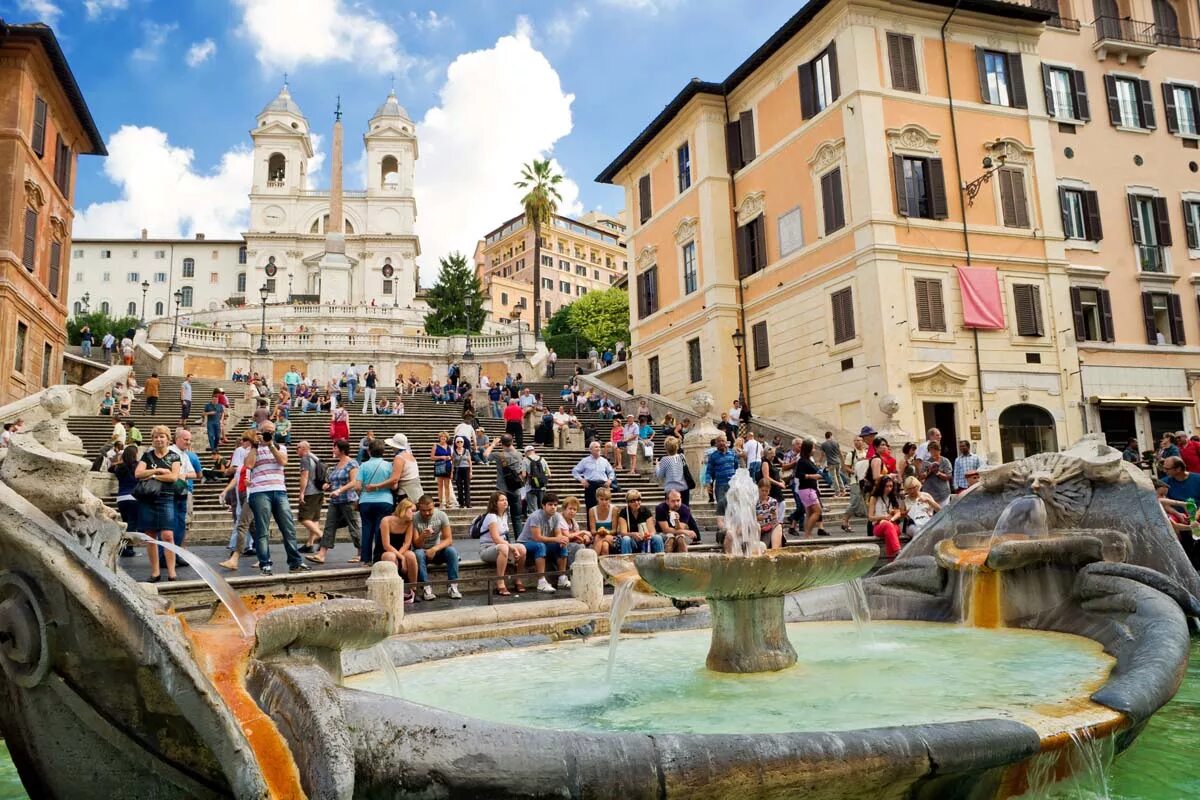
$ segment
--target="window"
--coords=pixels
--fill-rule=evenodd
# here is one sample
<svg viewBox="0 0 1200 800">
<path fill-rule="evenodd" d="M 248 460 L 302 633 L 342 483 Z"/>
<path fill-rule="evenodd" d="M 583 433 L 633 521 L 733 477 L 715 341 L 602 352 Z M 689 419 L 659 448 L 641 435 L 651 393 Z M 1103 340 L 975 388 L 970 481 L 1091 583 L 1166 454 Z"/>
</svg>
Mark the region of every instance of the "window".
<svg viewBox="0 0 1200 800">
<path fill-rule="evenodd" d="M 79 316 L 82 312 L 82 304 L 77 301 L 73 303 L 73 311 L 74 315 Z"/>
<path fill-rule="evenodd" d="M 596 269 L 593 269 L 593 279 L 597 281 L 601 280 L 600 270 Z"/>
<path fill-rule="evenodd" d="M 167 282 L 167 273 L 163 272 L 158 272 L 154 274 L 154 283 L 163 283 Z"/>
<path fill-rule="evenodd" d="M 770 358 L 767 325 L 766 321 L 756 322 L 751 328 L 754 370 L 761 370 L 770 367 Z"/>
<path fill-rule="evenodd" d="M 130 301 L 127 306 L 127 316 L 137 316 L 137 305 L 136 301 Z"/>
<path fill-rule="evenodd" d="M 1150 83 L 1140 79 L 1105 75 L 1104 80 L 1111 124 L 1120 127 L 1143 129 L 1152 129 L 1156 127 Z"/>
<path fill-rule="evenodd" d="M 1022 64 L 1020 54 L 976 48 L 976 57 L 980 83 L 982 101 L 988 104 L 1027 109 L 1027 103 Z"/>
<path fill-rule="evenodd" d="M 1189 249 L 1200 249 L 1200 201 L 1192 200 L 1185 200 L 1183 203 L 1183 214 L 1185 225 L 1187 244 Z"/>
<path fill-rule="evenodd" d="M 700 340 L 696 338 L 687 341 L 687 351 L 689 375 L 689 379 L 691 383 L 696 383 L 702 381 L 702 370 Z"/>
<path fill-rule="evenodd" d="M 127 275 L 127 282 L 131 283 L 135 283 L 139 282 L 140 278 L 140 274 L 137 272 L 128 272 Z"/>
<path fill-rule="evenodd" d="M 103 249 L 100 252 L 100 259 L 111 259 L 111 250 Z"/>
<path fill-rule="evenodd" d="M 50 260 L 47 285 L 52 296 L 59 297 L 61 274 L 61 270 L 62 243 L 57 241 L 51 242 L 50 256 Z"/>
<path fill-rule="evenodd" d="M 924 331 L 946 332 L 946 325 L 941 280 L 930 278 L 916 278 L 914 282 L 916 306 L 917 310 L 918 330 Z"/>
<path fill-rule="evenodd" d="M 842 191 L 840 168 L 835 168 L 821 177 L 820 181 L 823 211 L 824 230 L 822 235 L 829 235 L 845 226 L 845 215 Z"/>
<path fill-rule="evenodd" d="M 1182 317 L 1180 296 L 1173 293 L 1145 292 L 1141 294 L 1148 344 L 1186 345 L 1186 340 Z"/>
<path fill-rule="evenodd" d="M 46 101 L 41 96 L 36 96 L 30 141 L 32 149 L 40 159 L 44 156 L 45 149 L 47 106 Z"/>
<path fill-rule="evenodd" d="M 840 94 L 835 42 L 832 42 L 812 60 L 799 66 L 799 78 L 802 119 L 808 119 L 814 117 L 834 102 Z"/>
<path fill-rule="evenodd" d="M 559 266 L 560 270 L 570 271 L 571 267 L 570 263 L 565 260 L 559 260 Z"/>
<path fill-rule="evenodd" d="M 637 291 L 638 313 L 639 320 L 658 311 L 659 298 L 658 293 L 657 266 L 652 266 L 637 276 Z"/>
<path fill-rule="evenodd" d="M 1164 272 L 1166 267 L 1163 248 L 1172 245 L 1172 240 L 1165 198 L 1140 195 L 1129 195 L 1128 199 L 1132 236 L 1137 250 L 1138 262 L 1143 272 Z"/>
<path fill-rule="evenodd" d="M 63 140 L 60 134 L 56 134 L 54 178 L 55 183 L 65 197 L 70 198 L 71 162 L 72 155 L 71 149 Z"/>
<path fill-rule="evenodd" d="M 582 265 L 576 265 L 575 270 L 575 274 L 586 278 L 588 270 L 586 266 Z"/>
<path fill-rule="evenodd" d="M 191 308 L 193 304 L 193 288 L 190 286 L 184 286 L 181 290 L 181 294 L 182 298 L 179 305 L 185 308 Z"/>
<path fill-rule="evenodd" d="M 559 281 L 559 291 L 570 295 L 571 289 L 571 284 L 566 281 Z"/>
<path fill-rule="evenodd" d="M 102 282 L 106 283 L 110 282 L 111 278 L 111 272 L 102 272 Z"/>
<path fill-rule="evenodd" d="M 505 306 L 509 304 L 508 294 L 505 292 L 501 292 L 501 304 Z"/>
<path fill-rule="evenodd" d="M 542 278 L 542 289 L 553 290 L 554 286 L 553 279 L 547 278 Z"/>
<path fill-rule="evenodd" d="M 154 259 L 161 260 L 165 258 L 166 252 L 165 250 L 154 250 Z"/>
<path fill-rule="evenodd" d="M 1020 169 L 1004 167 L 997 170 L 996 176 L 998 181 L 1001 204 L 1002 220 L 1006 227 L 1029 228 L 1030 224 L 1024 181 L 1024 172 Z"/>
<path fill-rule="evenodd" d="M 72 252 L 72 257 L 75 259 L 80 259 L 84 257 L 84 250 L 76 248 Z"/>
<path fill-rule="evenodd" d="M 81 271 L 77 271 L 75 274 L 75 280 L 77 283 L 83 281 L 84 277 L 84 273 Z"/>
<path fill-rule="evenodd" d="M 155 304 L 155 312 L 156 316 L 162 316 L 164 313 L 164 303 L 161 301 L 157 301 Z"/>
<path fill-rule="evenodd" d="M 1043 86 L 1048 114 L 1060 121 L 1070 122 L 1075 120 L 1086 121 L 1090 119 L 1090 110 L 1083 71 L 1064 68 L 1042 64 Z"/>
<path fill-rule="evenodd" d="M 1025 336 L 1039 337 L 1044 336 L 1043 317 L 1040 298 L 1040 289 L 1037 285 L 1029 284 L 1013 284 L 1014 308 L 1018 335 Z"/>
<path fill-rule="evenodd" d="M 765 234 L 765 228 L 764 215 L 760 214 L 752 220 L 744 225 L 738 227 L 736 233 L 736 241 L 739 278 L 744 278 L 765 268 L 768 262 Z"/>
<path fill-rule="evenodd" d="M 892 87 L 898 90 L 920 92 L 919 78 L 916 58 L 914 36 L 892 32 L 887 32 L 887 44 Z"/>
<path fill-rule="evenodd" d="M 640 177 L 638 183 L 639 207 L 639 220 L 642 225 L 649 220 L 652 215 L 650 175 L 647 174 Z"/>
<path fill-rule="evenodd" d="M 898 214 L 902 216 L 935 219 L 944 219 L 948 217 L 948 211 L 943 164 L 941 158 L 927 158 L 893 155 L 893 166 Z"/>
<path fill-rule="evenodd" d="M 544 303 L 544 317 L 548 319 L 548 318 L 552 316 L 552 310 L 551 301 L 547 300 Z"/>
<path fill-rule="evenodd" d="M 276 291 L 276 278 L 267 278 L 265 281 L 266 289 L 267 287 L 268 294 L 273 295 Z"/>
<path fill-rule="evenodd" d="M 1070 287 L 1070 293 L 1076 337 L 1078 341 L 1114 341 L 1114 337 L 1110 294 L 1108 290 L 1083 287 Z"/>
<path fill-rule="evenodd" d="M 31 274 L 36 268 L 38 212 L 28 207 L 25 211 L 23 238 L 22 264 Z"/>
<path fill-rule="evenodd" d="M 584 296 L 587 292 L 587 288 L 578 284 L 576 287 L 576 296 Z"/>
<path fill-rule="evenodd" d="M 211 259 L 214 260 L 218 260 L 219 258 L 219 251 L 217 250 L 212 250 L 211 253 Z"/>
<path fill-rule="evenodd" d="M 1091 241 L 1100 241 L 1103 237 L 1097 191 L 1060 187 L 1059 195 L 1064 234 L 1067 239 Z"/>
<path fill-rule="evenodd" d="M 246 290 L 247 280 L 247 273 L 243 272 L 237 274 L 236 283 L 236 293 L 244 294 Z"/>
<path fill-rule="evenodd" d="M 649 390 L 651 394 L 661 394 L 660 369 L 659 356 L 652 356 L 648 361 L 649 383 Z"/>
<path fill-rule="evenodd" d="M 541 258 L 542 265 L 546 267 L 553 267 L 554 263 L 554 257 L 547 255 L 542 255 Z"/>
<path fill-rule="evenodd" d="M 28 332 L 28 326 L 22 322 L 17 322 L 14 355 L 14 371 L 21 373 L 25 373 L 25 355 Z"/>
<path fill-rule="evenodd" d="M 1162 85 L 1168 132 L 1190 136 L 1200 135 L 1200 124 L 1198 124 L 1197 113 L 1200 106 L 1200 96 L 1196 87 L 1192 86 L 1165 83 Z"/>
<path fill-rule="evenodd" d="M 677 178 L 678 190 L 681 194 L 688 189 L 691 185 L 690 151 L 688 142 L 685 142 L 677 148 Z"/>
<path fill-rule="evenodd" d="M 243 265 L 247 263 L 247 248 L 244 246 L 240 246 L 238 252 L 238 264 Z"/>
<path fill-rule="evenodd" d="M 110 313 L 110 305 L 108 301 L 103 301 L 100 305 L 100 310 L 103 315 L 108 316 Z"/>
<path fill-rule="evenodd" d="M 218 272 L 210 272 L 210 285 L 215 285 L 219 283 L 219 278 L 220 276 Z"/>
<path fill-rule="evenodd" d="M 383 288 L 382 292 L 386 295 L 391 295 L 393 292 L 393 279 L 384 279 L 383 284 Z"/>
<path fill-rule="evenodd" d="M 698 288 L 695 241 L 691 241 L 683 245 L 682 252 L 683 278 L 685 295 L 694 292 Z"/>
<path fill-rule="evenodd" d="M 852 290 L 848 287 L 832 293 L 831 298 L 834 332 L 834 345 L 855 339 L 855 326 Z"/>
<path fill-rule="evenodd" d="M 193 258 L 184 258 L 182 264 L 183 272 L 182 277 L 187 278 L 193 278 L 195 271 L 195 262 Z"/>
<path fill-rule="evenodd" d="M 756 156 L 754 133 L 754 119 L 752 110 L 747 110 L 742 112 L 737 120 L 727 123 L 726 132 L 727 159 L 731 173 L 735 172 L 754 160 Z"/>
</svg>

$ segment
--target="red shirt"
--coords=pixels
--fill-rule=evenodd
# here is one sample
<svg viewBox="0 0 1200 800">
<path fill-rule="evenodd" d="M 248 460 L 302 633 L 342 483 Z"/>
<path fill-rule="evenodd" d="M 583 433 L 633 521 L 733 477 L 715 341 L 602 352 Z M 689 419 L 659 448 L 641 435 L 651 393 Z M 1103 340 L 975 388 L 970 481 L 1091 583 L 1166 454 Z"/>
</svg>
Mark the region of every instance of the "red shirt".
<svg viewBox="0 0 1200 800">
<path fill-rule="evenodd" d="M 504 408 L 503 413 L 503 419 L 507 422 L 523 422 L 523 412 L 519 405 L 515 403 L 511 403 Z"/>
<path fill-rule="evenodd" d="M 1180 454 L 1186 468 L 1190 472 L 1200 472 L 1200 442 L 1189 440 L 1180 450 Z"/>
</svg>

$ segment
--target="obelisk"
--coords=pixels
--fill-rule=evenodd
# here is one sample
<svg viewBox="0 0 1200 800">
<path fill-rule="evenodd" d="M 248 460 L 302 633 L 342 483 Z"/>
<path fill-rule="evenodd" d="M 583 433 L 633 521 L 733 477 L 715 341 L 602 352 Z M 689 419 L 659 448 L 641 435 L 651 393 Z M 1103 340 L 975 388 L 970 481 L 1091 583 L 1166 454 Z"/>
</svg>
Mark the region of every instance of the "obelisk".
<svg viewBox="0 0 1200 800">
<path fill-rule="evenodd" d="M 351 264 L 345 253 L 344 213 L 343 206 L 343 132 L 339 96 L 335 116 L 333 135 L 329 221 L 326 231 L 325 251 L 319 263 L 321 294 L 321 303 L 349 304 L 357 301 L 353 296 L 351 282 Z"/>
</svg>

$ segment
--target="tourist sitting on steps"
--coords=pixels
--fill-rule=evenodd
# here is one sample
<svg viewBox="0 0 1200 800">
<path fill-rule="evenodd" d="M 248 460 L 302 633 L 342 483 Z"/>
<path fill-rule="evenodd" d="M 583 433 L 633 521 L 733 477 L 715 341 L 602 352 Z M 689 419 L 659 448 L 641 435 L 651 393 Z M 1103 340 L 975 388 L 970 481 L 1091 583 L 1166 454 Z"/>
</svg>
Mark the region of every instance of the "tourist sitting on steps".
<svg viewBox="0 0 1200 800">
<path fill-rule="evenodd" d="M 640 492 L 636 490 L 628 490 L 626 494 L 626 506 L 619 512 L 617 531 L 620 543 L 620 553 L 625 554 L 640 552 L 662 553 L 665 547 L 662 534 L 654 532 L 652 511 L 644 506 Z"/>
<path fill-rule="evenodd" d="M 514 590 L 518 593 L 523 593 L 527 590 L 518 575 L 524 572 L 527 553 L 526 545 L 513 541 L 509 524 L 508 499 L 504 493 L 496 491 L 492 493 L 481 526 L 479 557 L 485 563 L 494 563 L 496 567 L 496 580 L 494 590 L 497 595 L 504 596 L 511 595 L 506 583 L 506 572 L 508 563 L 513 563 L 517 575 L 514 579 Z"/>
<path fill-rule="evenodd" d="M 900 551 L 900 532 L 899 525 L 904 517 L 905 512 L 898 499 L 895 491 L 896 481 L 891 475 L 884 475 L 876 481 L 868 502 L 868 519 L 872 529 L 872 534 L 884 540 L 886 557 L 893 560 Z"/>
<path fill-rule="evenodd" d="M 394 511 L 383 519 L 380 526 L 380 533 L 383 552 L 381 559 L 395 564 L 409 587 L 404 598 L 405 604 L 412 604 L 416 597 L 414 586 L 418 578 L 418 563 L 413 547 L 415 528 L 413 524 L 416 508 L 415 503 L 405 498 L 396 505 Z"/>
<path fill-rule="evenodd" d="M 534 559 L 538 577 L 537 592 L 554 593 L 555 589 L 546 579 L 545 575 L 547 558 L 553 559 L 560 574 L 557 584 L 559 588 L 570 588 L 570 582 L 566 574 L 570 540 L 565 531 L 565 526 L 561 517 L 558 513 L 558 496 L 553 492 L 547 492 L 542 499 L 541 507 L 528 517 L 517 541 L 524 545 L 529 556 Z"/>
<path fill-rule="evenodd" d="M 592 547 L 599 556 L 604 556 L 614 552 L 614 541 L 617 512 L 616 507 L 611 503 L 612 493 L 608 486 L 600 485 L 594 492 L 596 504 L 588 510 L 588 517 L 589 529 L 593 536 Z M 619 552 L 619 544 L 615 544 L 615 550 Z"/>
<path fill-rule="evenodd" d="M 576 517 L 580 509 L 580 503 L 577 497 L 568 497 L 563 500 L 560 515 L 564 523 L 564 530 L 570 542 L 568 546 L 568 566 L 573 563 L 575 555 L 580 549 L 590 547 L 592 542 L 592 537 L 589 529 L 581 526 Z"/>
<path fill-rule="evenodd" d="M 941 510 L 941 505 L 932 495 L 922 490 L 921 482 L 916 476 L 909 476 L 903 480 L 904 502 L 909 533 L 915 536 L 931 520 L 934 514 Z"/>
<path fill-rule="evenodd" d="M 665 494 L 665 500 L 656 506 L 654 517 L 659 532 L 664 538 L 666 552 L 686 552 L 689 546 L 700 541 L 700 530 L 689 507 L 683 503 L 681 492 L 675 489 L 670 489 Z"/>
<path fill-rule="evenodd" d="M 769 478 L 763 478 L 759 483 L 759 497 L 756 506 L 756 516 L 759 527 L 760 539 L 768 549 L 782 549 L 784 540 L 782 525 L 779 519 L 778 508 L 778 500 L 771 496 L 772 483 Z M 725 541 L 726 553 L 732 548 L 732 537 L 726 537 Z"/>
<path fill-rule="evenodd" d="M 422 494 L 417 502 L 417 513 L 414 519 L 415 530 L 414 545 L 418 568 L 418 579 L 422 582 L 428 582 L 427 568 L 429 563 L 446 564 L 449 585 L 448 596 L 455 600 L 463 598 L 457 584 L 459 576 L 459 555 L 453 544 L 452 530 L 448 516 L 443 510 L 435 508 L 433 498 Z M 421 598 L 425 600 L 437 599 L 433 587 L 426 583 Z"/>
</svg>

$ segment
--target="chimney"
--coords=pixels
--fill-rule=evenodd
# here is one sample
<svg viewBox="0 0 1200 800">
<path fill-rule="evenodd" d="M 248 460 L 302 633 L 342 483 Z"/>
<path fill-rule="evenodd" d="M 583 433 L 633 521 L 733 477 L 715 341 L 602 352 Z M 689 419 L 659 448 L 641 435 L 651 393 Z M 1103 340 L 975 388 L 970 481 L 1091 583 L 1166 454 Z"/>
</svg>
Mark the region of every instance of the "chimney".
<svg viewBox="0 0 1200 800">
<path fill-rule="evenodd" d="M 203 233 L 196 233 L 194 238 L 198 241 L 203 241 L 205 238 L 205 234 Z"/>
<path fill-rule="evenodd" d="M 148 231 L 146 228 L 142 228 L 141 231 L 141 239 L 146 240 L 148 237 Z"/>
</svg>

